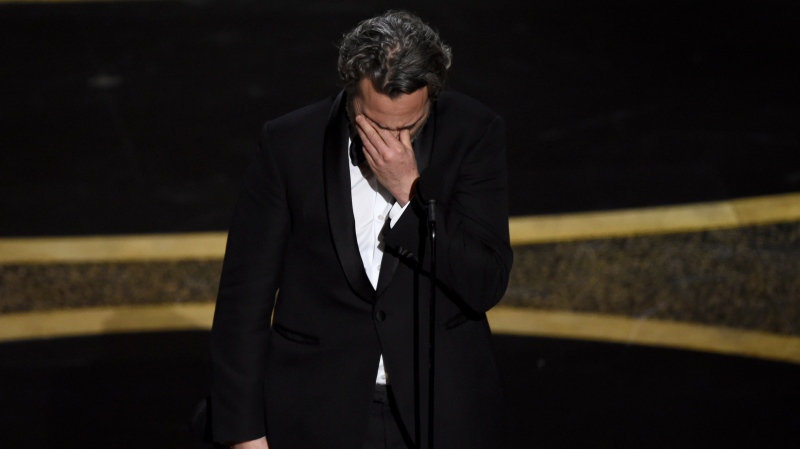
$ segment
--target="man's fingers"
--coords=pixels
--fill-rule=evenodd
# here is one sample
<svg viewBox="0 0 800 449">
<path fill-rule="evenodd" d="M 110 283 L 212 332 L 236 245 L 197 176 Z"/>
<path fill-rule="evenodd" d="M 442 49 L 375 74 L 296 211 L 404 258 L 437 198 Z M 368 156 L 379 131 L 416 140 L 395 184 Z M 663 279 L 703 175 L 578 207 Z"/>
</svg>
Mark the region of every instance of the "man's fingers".
<svg viewBox="0 0 800 449">
<path fill-rule="evenodd" d="M 365 156 L 367 156 L 373 169 L 378 161 L 382 163 L 394 160 L 401 160 L 405 158 L 407 153 L 412 147 L 410 129 L 404 129 L 397 131 L 386 130 L 379 127 L 369 119 L 362 115 L 358 115 L 356 118 L 357 131 L 361 137 Z"/>
<path fill-rule="evenodd" d="M 397 142 L 400 138 L 398 131 L 394 131 L 382 128 L 370 119 L 362 115 L 356 117 L 357 125 L 363 129 L 372 138 L 374 137 L 373 142 L 377 148 L 381 144 L 389 146 L 394 142 Z"/>
<path fill-rule="evenodd" d="M 386 144 L 378 133 L 378 131 L 364 116 L 357 116 L 357 129 L 362 140 L 362 145 L 365 156 L 371 167 L 375 168 L 376 160 L 384 158 L 383 150 L 386 146 Z"/>
<path fill-rule="evenodd" d="M 375 159 L 379 154 L 375 148 L 373 144 L 368 138 L 365 132 L 361 127 L 357 127 L 357 132 L 358 132 L 362 142 L 362 147 L 365 158 L 369 164 L 369 165 L 374 167 Z"/>
<path fill-rule="evenodd" d="M 384 138 L 380 133 L 380 129 L 378 128 L 365 117 L 362 115 L 356 116 L 356 122 L 359 129 L 361 129 L 366 136 L 368 140 L 376 146 L 379 144 L 385 144 Z"/>
</svg>

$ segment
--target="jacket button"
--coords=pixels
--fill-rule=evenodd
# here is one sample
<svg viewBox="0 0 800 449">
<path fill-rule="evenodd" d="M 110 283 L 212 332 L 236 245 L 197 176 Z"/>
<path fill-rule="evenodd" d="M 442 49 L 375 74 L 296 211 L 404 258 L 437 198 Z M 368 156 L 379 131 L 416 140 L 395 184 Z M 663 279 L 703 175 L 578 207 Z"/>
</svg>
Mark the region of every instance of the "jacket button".
<svg viewBox="0 0 800 449">
<path fill-rule="evenodd" d="M 383 311 L 378 311 L 376 314 L 376 319 L 381 322 L 383 322 L 384 321 L 386 317 L 386 313 Z"/>
</svg>

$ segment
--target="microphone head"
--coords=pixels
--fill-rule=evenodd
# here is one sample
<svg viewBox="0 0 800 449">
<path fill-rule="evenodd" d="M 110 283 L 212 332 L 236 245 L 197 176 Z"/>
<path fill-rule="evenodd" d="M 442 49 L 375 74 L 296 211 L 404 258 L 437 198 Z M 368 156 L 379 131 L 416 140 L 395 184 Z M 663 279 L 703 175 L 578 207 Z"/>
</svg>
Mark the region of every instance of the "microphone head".
<svg viewBox="0 0 800 449">
<path fill-rule="evenodd" d="M 436 222 L 435 221 L 435 211 L 436 201 L 433 199 L 429 199 L 427 203 L 427 218 L 430 223 Z"/>
</svg>

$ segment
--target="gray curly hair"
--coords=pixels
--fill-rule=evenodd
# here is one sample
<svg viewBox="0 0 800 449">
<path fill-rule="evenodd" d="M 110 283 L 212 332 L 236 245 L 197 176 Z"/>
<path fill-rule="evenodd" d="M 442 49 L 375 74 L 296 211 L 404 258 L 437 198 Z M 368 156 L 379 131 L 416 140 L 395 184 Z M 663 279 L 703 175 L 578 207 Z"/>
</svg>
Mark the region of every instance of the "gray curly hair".
<svg viewBox="0 0 800 449">
<path fill-rule="evenodd" d="M 408 94 L 428 85 L 429 98 L 435 98 L 441 93 L 452 58 L 451 49 L 443 43 L 437 33 L 415 15 L 404 11 L 389 11 L 381 15 L 363 21 L 343 37 L 339 50 L 338 68 L 344 88 L 350 98 L 358 94 L 358 83 L 364 77 L 371 79 L 376 90 L 393 98 L 403 94 Z"/>
</svg>

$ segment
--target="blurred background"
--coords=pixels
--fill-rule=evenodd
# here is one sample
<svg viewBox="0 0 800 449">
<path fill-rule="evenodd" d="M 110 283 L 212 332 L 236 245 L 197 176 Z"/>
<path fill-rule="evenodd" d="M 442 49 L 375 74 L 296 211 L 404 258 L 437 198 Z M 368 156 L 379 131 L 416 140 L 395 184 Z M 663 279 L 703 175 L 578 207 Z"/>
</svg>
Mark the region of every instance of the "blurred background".
<svg viewBox="0 0 800 449">
<path fill-rule="evenodd" d="M 633 0 L 583 1 L 210 1 L 0 2 L 0 380 L 0 433 L 11 447 L 200 447 L 187 432 L 189 417 L 208 386 L 207 332 L 218 280 L 224 238 L 243 172 L 254 154 L 262 122 L 339 92 L 336 43 L 357 22 L 389 9 L 410 9 L 436 28 L 455 53 L 448 85 L 486 103 L 506 119 L 515 266 L 509 290 L 492 322 L 511 400 L 509 447 L 714 447 L 793 446 L 800 441 L 800 97 L 798 69 L 800 6 L 792 1 Z"/>
</svg>

